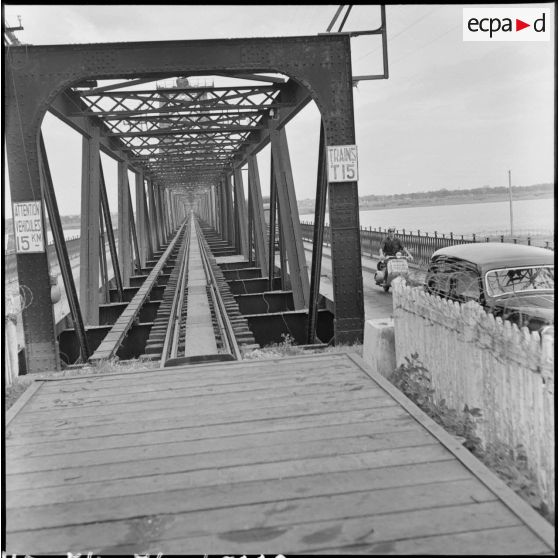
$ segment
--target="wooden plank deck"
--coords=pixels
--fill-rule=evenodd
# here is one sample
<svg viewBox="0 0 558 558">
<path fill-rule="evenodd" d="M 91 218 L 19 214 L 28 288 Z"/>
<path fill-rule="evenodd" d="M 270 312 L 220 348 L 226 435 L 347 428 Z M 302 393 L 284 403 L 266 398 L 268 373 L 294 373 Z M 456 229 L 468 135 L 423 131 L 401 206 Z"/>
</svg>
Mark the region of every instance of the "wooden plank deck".
<svg viewBox="0 0 558 558">
<path fill-rule="evenodd" d="M 35 382 L 17 407 L 8 414 L 6 428 L 6 550 L 8 554 L 84 553 L 249 554 L 553 554 L 555 530 L 431 420 L 382 378 L 371 374 L 358 356 L 328 353 L 274 360 L 193 365 L 152 371 Z"/>
</svg>

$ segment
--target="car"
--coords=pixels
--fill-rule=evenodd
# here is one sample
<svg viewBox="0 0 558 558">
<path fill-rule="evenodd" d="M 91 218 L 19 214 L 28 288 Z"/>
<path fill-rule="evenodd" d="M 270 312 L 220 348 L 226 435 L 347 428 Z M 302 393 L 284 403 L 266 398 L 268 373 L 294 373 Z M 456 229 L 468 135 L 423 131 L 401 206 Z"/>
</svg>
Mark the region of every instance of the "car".
<svg viewBox="0 0 558 558">
<path fill-rule="evenodd" d="M 537 331 L 554 324 L 554 252 L 548 249 L 512 243 L 474 243 L 455 245 L 439 249 L 432 254 L 425 279 L 425 290 L 431 294 L 460 302 L 475 301 L 484 307 L 486 311 L 516 323 L 520 328 L 526 326 L 532 331 Z"/>
</svg>

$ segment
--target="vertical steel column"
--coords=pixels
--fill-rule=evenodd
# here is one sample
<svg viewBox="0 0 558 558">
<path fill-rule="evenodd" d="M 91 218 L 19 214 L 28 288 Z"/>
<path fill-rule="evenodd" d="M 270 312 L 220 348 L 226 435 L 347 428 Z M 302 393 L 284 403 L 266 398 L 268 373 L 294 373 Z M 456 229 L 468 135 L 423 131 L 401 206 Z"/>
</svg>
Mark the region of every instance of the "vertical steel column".
<svg viewBox="0 0 558 558">
<path fill-rule="evenodd" d="M 136 227 L 138 235 L 140 267 L 145 267 L 148 252 L 147 245 L 147 233 L 145 207 L 145 198 L 144 179 L 142 171 L 135 174 L 136 223 Z"/>
<path fill-rule="evenodd" d="M 268 254 L 265 239 L 266 226 L 263 205 L 259 172 L 256 155 L 254 155 L 248 158 L 248 167 L 249 175 L 248 179 L 249 189 L 251 196 L 255 243 L 256 249 L 256 260 L 262 271 L 262 276 L 265 277 L 267 273 Z"/>
<path fill-rule="evenodd" d="M 248 257 L 248 235 L 247 226 L 248 220 L 246 202 L 242 176 L 241 167 L 235 167 L 234 172 L 235 209 L 235 215 L 238 221 L 238 234 L 239 246 L 238 246 L 240 253 L 246 257 Z"/>
<path fill-rule="evenodd" d="M 285 129 L 270 128 L 271 148 L 273 153 L 275 174 L 280 212 L 281 228 L 285 240 L 289 269 L 290 281 L 292 286 L 295 310 L 299 310 L 308 307 L 309 297 L 309 290 L 308 267 L 306 261 L 300 225 L 287 141 Z"/>
<path fill-rule="evenodd" d="M 156 209 L 155 195 L 154 190 L 154 185 L 152 180 L 149 180 L 148 183 L 149 205 L 149 212 L 151 224 L 152 236 L 152 241 L 153 251 L 155 252 L 159 250 L 161 246 L 161 243 L 159 239 L 159 234 L 158 217 Z"/>
<path fill-rule="evenodd" d="M 126 186 L 128 195 L 129 207 L 130 222 L 131 232 L 132 246 L 135 253 L 135 257 L 133 257 L 133 263 L 132 267 L 137 275 L 141 275 L 141 263 L 138 240 L 136 226 L 133 208 L 133 204 L 131 198 L 130 190 L 129 185 L 128 176 L 126 173 Z"/>
<path fill-rule="evenodd" d="M 73 276 L 59 213 L 43 138 L 41 132 L 40 139 L 41 167 L 43 178 L 43 192 L 49 216 L 50 224 L 58 260 L 64 284 L 65 290 L 80 348 L 80 357 L 83 363 L 88 359 L 90 354 Z"/>
<path fill-rule="evenodd" d="M 153 191 L 154 201 L 155 213 L 157 217 L 156 223 L 157 227 L 157 233 L 159 248 L 160 248 L 164 245 L 165 241 L 163 229 L 162 214 L 160 204 L 160 186 L 157 184 L 153 184 Z"/>
<path fill-rule="evenodd" d="M 290 281 L 289 275 L 290 269 L 288 269 L 286 246 L 285 236 L 282 224 L 281 212 L 281 208 L 279 204 L 277 204 L 278 223 L 279 235 L 279 247 L 280 265 L 281 287 L 282 290 L 292 289 L 292 285 Z"/>
<path fill-rule="evenodd" d="M 119 234 L 118 251 L 118 255 L 121 266 L 122 278 L 122 283 L 125 288 L 130 287 L 130 277 L 132 270 L 132 262 L 130 237 L 131 233 L 130 226 L 130 199 L 127 176 L 128 167 L 126 161 L 118 161 L 118 228 Z"/>
<path fill-rule="evenodd" d="M 320 281 L 323 246 L 323 239 L 327 193 L 326 168 L 325 136 L 323 122 L 322 121 L 320 128 L 318 166 L 314 224 L 311 272 L 310 295 L 308 318 L 307 344 L 312 344 L 315 342 Z"/>
<path fill-rule="evenodd" d="M 169 235 L 175 230 L 174 219 L 174 207 L 173 198 L 174 200 L 173 192 L 167 189 L 165 191 L 166 199 L 166 203 L 168 210 L 168 219 Z"/>
<path fill-rule="evenodd" d="M 91 138 L 83 137 L 82 144 L 82 173 L 81 196 L 81 223 L 80 246 L 80 303 L 83 314 L 83 319 L 86 324 L 99 325 L 99 233 L 100 183 L 100 130 L 95 125 L 91 130 Z"/>
<path fill-rule="evenodd" d="M 221 187 L 220 182 L 214 186 L 215 211 L 215 229 L 218 234 L 221 235 L 222 227 L 222 223 L 221 218 L 222 220 L 221 199 Z"/>
<path fill-rule="evenodd" d="M 120 267 L 118 259 L 117 250 L 112 222 L 106 189 L 101 161 L 99 161 L 100 193 L 102 211 L 106 225 L 107 235 L 108 235 L 109 247 L 113 268 L 118 296 L 120 302 L 123 302 L 123 290 Z"/>
<path fill-rule="evenodd" d="M 254 262 L 253 239 L 253 217 L 252 200 L 252 196 L 250 187 L 248 187 L 248 258 L 250 265 Z"/>
<path fill-rule="evenodd" d="M 36 253 L 16 253 L 17 271 L 20 291 L 24 297 L 26 305 L 22 312 L 26 367 L 28 374 L 59 369 L 59 358 L 56 340 L 54 314 L 52 305 L 48 258 L 46 248 L 46 231 L 43 218 L 42 223 L 44 237 L 45 252 Z M 9 168 L 11 203 L 42 201 L 38 148 L 38 135 L 40 127 L 32 122 L 32 118 L 37 118 L 37 112 L 32 105 L 26 103 L 25 92 L 16 87 L 16 79 L 13 74 L 18 72 L 12 66 L 11 53 L 6 53 L 5 66 L 6 78 L 4 84 L 5 105 L 4 120 L 7 158 Z"/>
<path fill-rule="evenodd" d="M 168 229 L 167 218 L 167 208 L 164 202 L 165 198 L 164 197 L 164 189 L 160 187 L 158 189 L 158 195 L 159 207 L 161 218 L 162 232 L 163 238 L 163 242 L 165 245 L 168 241 L 169 234 Z"/>
<path fill-rule="evenodd" d="M 169 216 L 168 215 L 169 210 L 169 206 L 167 202 L 166 193 L 166 189 L 161 189 L 160 193 L 161 203 L 161 208 L 163 215 L 163 221 L 165 225 L 164 229 L 165 233 L 165 243 L 168 243 L 170 236 Z"/>
<path fill-rule="evenodd" d="M 171 236 L 176 229 L 175 216 L 174 194 L 171 190 L 167 190 L 168 206 L 169 224 L 169 228 Z"/>
<path fill-rule="evenodd" d="M 217 227 L 217 198 L 216 185 L 212 185 L 209 191 L 211 195 L 211 220 L 213 224 L 213 227 L 217 233 L 218 232 Z"/>
<path fill-rule="evenodd" d="M 105 229 L 102 214 L 102 208 L 100 208 L 99 224 L 100 228 L 100 236 L 99 240 L 100 252 L 100 262 L 102 282 L 102 287 L 103 303 L 110 303 L 108 268 L 106 254 L 106 248 Z"/>
<path fill-rule="evenodd" d="M 231 246 L 235 246 L 235 233 L 234 216 L 232 194 L 232 174 L 226 174 L 225 185 L 226 209 L 228 230 L 227 233 L 227 240 Z"/>
<path fill-rule="evenodd" d="M 271 153 L 270 166 L 270 202 L 269 225 L 269 265 L 268 269 L 269 285 L 269 290 L 273 290 L 273 281 L 275 273 L 275 259 L 276 233 L 277 195 L 277 191 L 275 179 L 275 172 L 273 167 L 274 163 L 272 154 Z"/>
<path fill-rule="evenodd" d="M 147 198 L 144 194 L 143 198 L 145 221 L 145 230 L 147 243 L 147 247 L 146 260 L 152 259 L 153 255 L 153 238 L 152 229 L 147 202 Z"/>
<path fill-rule="evenodd" d="M 227 181 L 226 177 L 223 177 L 220 183 L 221 214 L 221 235 L 222 239 L 228 242 L 229 240 L 229 223 L 228 206 L 227 185 Z"/>
</svg>

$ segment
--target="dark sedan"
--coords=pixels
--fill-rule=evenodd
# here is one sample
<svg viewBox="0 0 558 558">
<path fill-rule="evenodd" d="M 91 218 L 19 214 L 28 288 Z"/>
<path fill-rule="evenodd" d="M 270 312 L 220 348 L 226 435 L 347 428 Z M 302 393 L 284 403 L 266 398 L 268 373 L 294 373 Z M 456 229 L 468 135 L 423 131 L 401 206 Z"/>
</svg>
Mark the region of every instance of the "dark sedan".
<svg viewBox="0 0 558 558">
<path fill-rule="evenodd" d="M 475 243 L 452 246 L 437 250 L 432 256 L 425 279 L 427 292 L 446 298 L 462 302 L 473 300 L 495 315 L 514 322 L 520 327 L 526 326 L 533 331 L 554 323 L 554 252 L 543 248 L 507 243 Z"/>
</svg>

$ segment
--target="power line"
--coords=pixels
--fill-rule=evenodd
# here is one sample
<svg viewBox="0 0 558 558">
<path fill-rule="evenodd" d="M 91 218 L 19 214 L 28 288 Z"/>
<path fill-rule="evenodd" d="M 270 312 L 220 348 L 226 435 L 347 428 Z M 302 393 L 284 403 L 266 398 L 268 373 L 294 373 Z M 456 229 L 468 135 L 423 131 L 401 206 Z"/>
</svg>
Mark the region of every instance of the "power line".
<svg viewBox="0 0 558 558">
<path fill-rule="evenodd" d="M 388 39 L 390 44 L 398 37 L 405 32 L 416 25 L 435 11 L 437 7 L 434 8 L 406 27 L 393 36 Z M 382 47 L 376 47 L 358 59 L 357 63 L 377 51 Z"/>
<path fill-rule="evenodd" d="M 430 41 L 413 50 L 413 51 L 395 60 L 392 60 L 391 63 L 396 63 L 410 56 L 415 54 L 438 40 L 451 32 L 462 25 L 460 24 L 456 24 L 449 29 L 443 33 L 439 35 Z"/>
</svg>

